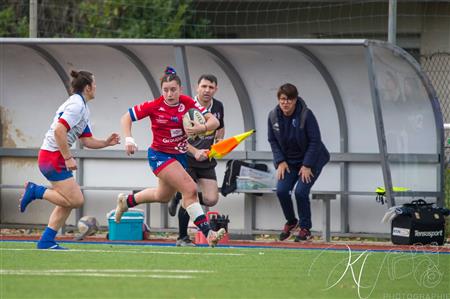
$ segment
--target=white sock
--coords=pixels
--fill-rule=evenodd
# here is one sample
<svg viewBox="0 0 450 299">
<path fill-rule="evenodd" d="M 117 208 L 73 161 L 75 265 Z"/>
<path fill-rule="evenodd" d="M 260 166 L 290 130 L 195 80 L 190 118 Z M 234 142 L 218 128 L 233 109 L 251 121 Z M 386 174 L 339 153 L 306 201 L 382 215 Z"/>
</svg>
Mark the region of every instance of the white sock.
<svg viewBox="0 0 450 299">
<path fill-rule="evenodd" d="M 190 217 L 192 221 L 195 221 L 199 216 L 204 215 L 203 209 L 202 208 L 199 202 L 196 202 L 186 207 L 186 210 Z"/>
</svg>

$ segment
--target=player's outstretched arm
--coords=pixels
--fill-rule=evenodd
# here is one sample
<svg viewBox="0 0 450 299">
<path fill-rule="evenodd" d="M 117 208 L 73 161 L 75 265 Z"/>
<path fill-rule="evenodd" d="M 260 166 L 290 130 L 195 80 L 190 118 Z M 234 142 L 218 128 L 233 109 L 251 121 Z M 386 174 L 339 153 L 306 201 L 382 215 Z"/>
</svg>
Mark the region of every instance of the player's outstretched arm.
<svg viewBox="0 0 450 299">
<path fill-rule="evenodd" d="M 119 134 L 115 133 L 112 133 L 107 139 L 103 140 L 90 136 L 91 137 L 86 137 L 80 138 L 80 139 L 84 146 L 89 148 L 92 149 L 98 149 L 119 144 L 120 142 L 120 138 Z"/>
</svg>

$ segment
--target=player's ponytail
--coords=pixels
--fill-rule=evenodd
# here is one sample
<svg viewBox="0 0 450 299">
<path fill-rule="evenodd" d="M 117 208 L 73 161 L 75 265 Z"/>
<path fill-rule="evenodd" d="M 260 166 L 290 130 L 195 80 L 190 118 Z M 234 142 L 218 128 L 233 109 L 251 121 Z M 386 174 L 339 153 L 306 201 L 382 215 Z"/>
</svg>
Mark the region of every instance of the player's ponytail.
<svg viewBox="0 0 450 299">
<path fill-rule="evenodd" d="M 79 74 L 79 72 L 75 70 L 71 70 L 70 75 L 72 76 L 70 77 L 77 78 Z"/>
</svg>

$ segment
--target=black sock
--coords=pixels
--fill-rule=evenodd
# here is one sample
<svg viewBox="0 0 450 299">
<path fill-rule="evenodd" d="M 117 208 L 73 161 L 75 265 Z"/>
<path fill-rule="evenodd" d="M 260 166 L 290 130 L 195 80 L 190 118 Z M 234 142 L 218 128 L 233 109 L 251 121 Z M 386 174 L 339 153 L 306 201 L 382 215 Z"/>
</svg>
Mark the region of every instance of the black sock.
<svg viewBox="0 0 450 299">
<path fill-rule="evenodd" d="M 133 207 L 137 205 L 136 201 L 135 200 L 134 194 L 130 194 L 129 196 L 128 194 L 127 202 L 127 206 L 129 207 Z"/>
<path fill-rule="evenodd" d="M 180 206 L 178 211 L 179 229 L 179 239 L 182 239 L 188 236 L 187 232 L 189 223 L 190 217 L 186 210 L 181 206 Z"/>
<path fill-rule="evenodd" d="M 290 220 L 286 223 L 289 225 L 294 225 L 298 223 L 298 221 L 295 217 L 293 220 Z"/>
<path fill-rule="evenodd" d="M 177 192 L 174 197 L 173 200 L 176 201 L 177 206 L 178 204 L 182 198 L 182 194 L 179 192 Z"/>
<path fill-rule="evenodd" d="M 198 196 L 199 202 L 201 205 L 205 205 L 203 201 L 203 197 L 202 192 L 198 192 Z"/>
</svg>

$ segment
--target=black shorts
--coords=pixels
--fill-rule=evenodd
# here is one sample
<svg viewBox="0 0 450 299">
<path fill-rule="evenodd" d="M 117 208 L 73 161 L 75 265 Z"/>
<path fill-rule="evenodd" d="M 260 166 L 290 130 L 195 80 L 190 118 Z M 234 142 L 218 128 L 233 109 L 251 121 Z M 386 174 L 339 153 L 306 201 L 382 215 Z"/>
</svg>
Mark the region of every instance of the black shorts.
<svg viewBox="0 0 450 299">
<path fill-rule="evenodd" d="M 198 182 L 198 179 L 209 179 L 217 181 L 217 179 L 214 167 L 208 168 L 194 168 L 188 167 L 186 170 L 191 177 L 192 177 L 194 181 Z"/>
</svg>

